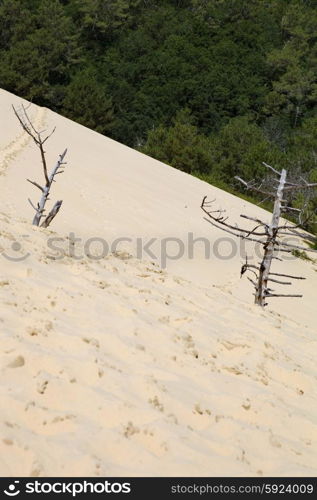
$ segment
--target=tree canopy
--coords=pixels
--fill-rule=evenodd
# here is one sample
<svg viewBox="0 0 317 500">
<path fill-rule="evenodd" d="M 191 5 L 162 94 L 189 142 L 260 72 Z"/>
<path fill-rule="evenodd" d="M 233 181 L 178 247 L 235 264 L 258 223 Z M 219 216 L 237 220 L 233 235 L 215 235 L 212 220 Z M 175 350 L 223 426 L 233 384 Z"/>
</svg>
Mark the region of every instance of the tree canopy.
<svg viewBox="0 0 317 500">
<path fill-rule="evenodd" d="M 187 172 L 205 176 L 212 182 L 221 182 L 232 188 L 232 176 L 238 173 L 257 178 L 262 174 L 261 162 L 266 161 L 308 177 L 316 175 L 317 129 L 317 0 L 287 0 L 211 0 L 0 0 L 0 86 L 25 98 L 46 106 L 72 119 Z"/>
</svg>

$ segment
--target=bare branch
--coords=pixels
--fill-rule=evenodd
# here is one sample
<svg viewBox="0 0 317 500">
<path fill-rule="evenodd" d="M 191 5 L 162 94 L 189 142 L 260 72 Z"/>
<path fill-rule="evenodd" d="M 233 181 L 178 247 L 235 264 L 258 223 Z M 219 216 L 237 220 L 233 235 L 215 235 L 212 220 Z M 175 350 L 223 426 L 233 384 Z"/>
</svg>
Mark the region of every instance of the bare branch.
<svg viewBox="0 0 317 500">
<path fill-rule="evenodd" d="M 277 276 L 289 278 L 294 279 L 300 280 L 304 280 L 306 279 L 305 277 L 301 277 L 284 274 L 278 273 L 269 273 L 269 276 Z"/>
<path fill-rule="evenodd" d="M 283 206 L 282 208 L 281 206 L 282 211 L 288 212 L 286 211 L 292 211 L 300 213 L 303 210 L 296 208 L 287 206 Z"/>
<path fill-rule="evenodd" d="M 268 226 L 268 224 L 264 222 L 259 219 L 252 217 L 242 214 L 240 214 L 240 217 L 243 218 L 256 222 L 260 225 L 262 225 L 266 227 Z"/>
<path fill-rule="evenodd" d="M 49 225 L 55 217 L 59 211 L 61 207 L 62 203 L 62 200 L 58 200 L 60 201 L 57 201 L 48 215 L 42 223 L 41 226 L 45 228 L 49 226 Z"/>
<path fill-rule="evenodd" d="M 35 186 L 42 192 L 43 192 L 43 187 L 42 187 L 37 183 L 34 181 L 29 180 L 31 179 L 26 179 L 27 181 Z"/>
<path fill-rule="evenodd" d="M 269 278 L 268 281 L 274 282 L 279 284 L 286 285 L 292 285 L 292 283 L 290 282 L 286 282 L 278 280 L 271 278 Z"/>
<path fill-rule="evenodd" d="M 22 108 L 24 113 L 24 117 L 25 117 L 28 124 L 30 126 L 30 130 L 33 130 L 34 134 L 38 136 L 40 135 L 38 131 L 34 128 L 33 124 L 30 119 L 27 112 L 27 108 L 22 104 Z"/>
<path fill-rule="evenodd" d="M 247 275 L 247 279 L 252 283 L 256 290 L 257 290 L 257 283 L 248 276 Z"/>
<path fill-rule="evenodd" d="M 267 297 L 285 297 L 302 298 L 303 296 L 304 295 L 282 294 L 272 294 L 270 293 L 265 296 Z"/>
<path fill-rule="evenodd" d="M 54 127 L 51 133 L 43 140 L 42 144 L 44 144 L 54 133 L 56 129 L 56 127 Z"/>
<path fill-rule="evenodd" d="M 226 228 L 230 226 L 222 227 L 218 226 L 216 223 L 211 220 L 210 220 L 205 217 L 204 220 L 211 224 L 217 228 L 229 233 L 239 238 L 243 239 L 248 239 L 246 240 L 251 241 L 259 243 L 264 246 L 264 242 L 263 241 L 248 237 L 246 238 L 245 237 L 243 234 L 239 234 L 231 230 Z M 241 231 L 241 229 L 237 228 L 236 229 L 237 231 Z"/>
<path fill-rule="evenodd" d="M 276 243 L 277 246 L 281 246 L 289 248 L 293 250 L 301 250 L 310 252 L 317 253 L 317 250 L 308 247 L 304 247 L 299 245 L 294 245 L 285 243 L 281 240 L 282 241 L 276 242 Z"/>
<path fill-rule="evenodd" d="M 262 164 L 271 170 L 276 174 L 277 174 L 280 179 L 281 173 L 282 172 L 275 169 L 271 166 L 264 162 L 262 162 Z"/>
<path fill-rule="evenodd" d="M 262 190 L 262 189 L 256 187 L 250 183 L 248 183 L 238 176 L 233 177 L 240 182 L 245 186 L 247 190 L 251 190 L 257 193 L 259 193 L 267 197 L 268 198 L 274 198 L 274 193 L 267 192 Z"/>
<path fill-rule="evenodd" d="M 28 200 L 33 209 L 37 212 L 38 210 L 37 206 L 36 208 L 35 206 L 29 197 Z"/>
<path fill-rule="evenodd" d="M 256 233 L 256 230 L 260 227 L 259 225 L 257 226 L 252 230 L 244 236 L 244 239 L 248 239 L 249 236 L 253 234 L 262 234 L 260 233 Z"/>
<path fill-rule="evenodd" d="M 306 189 L 317 188 L 317 183 L 305 183 L 307 184 L 299 185 L 289 186 L 285 187 L 284 191 L 288 191 L 299 190 Z"/>
<path fill-rule="evenodd" d="M 19 114 L 13 105 L 12 106 L 12 107 L 17 118 L 23 130 L 33 139 L 37 146 L 39 146 L 39 141 L 36 135 L 33 134 L 31 130 L 20 115 Z"/>
<path fill-rule="evenodd" d="M 238 232 L 248 234 L 250 233 L 250 231 L 236 226 L 231 225 L 227 223 L 226 222 L 228 218 L 220 217 L 222 216 L 216 217 L 211 214 L 216 213 L 221 213 L 225 211 L 215 210 L 216 211 L 207 210 L 206 207 L 207 203 L 209 208 L 210 206 L 210 202 L 206 203 L 207 197 L 205 196 L 202 201 L 201 205 L 201 209 L 215 222 L 222 225 L 223 226 L 227 229 Z M 253 232 L 254 235 L 259 236 L 266 236 L 266 232 Z M 242 233 L 240 236 L 239 234 L 238 236 L 242 238 L 243 237 Z"/>
<path fill-rule="evenodd" d="M 291 229 L 290 227 L 289 231 L 290 231 L 289 233 L 281 231 L 278 233 L 283 235 L 283 234 L 291 236 L 295 236 L 304 240 L 311 241 L 309 242 L 314 242 L 316 238 L 316 237 L 307 233 L 303 233 L 299 232 L 295 229 Z"/>
</svg>

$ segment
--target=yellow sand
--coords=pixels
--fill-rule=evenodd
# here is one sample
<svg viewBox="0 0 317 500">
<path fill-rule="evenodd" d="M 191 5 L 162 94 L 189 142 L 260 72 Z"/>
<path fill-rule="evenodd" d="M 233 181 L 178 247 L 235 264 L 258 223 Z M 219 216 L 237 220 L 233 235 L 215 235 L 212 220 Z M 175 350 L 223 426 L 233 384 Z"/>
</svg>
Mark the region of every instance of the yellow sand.
<svg viewBox="0 0 317 500">
<path fill-rule="evenodd" d="M 49 230 L 34 228 L 30 223 L 34 213 L 26 198 L 37 201 L 41 193 L 25 179 L 41 181 L 42 175 L 37 148 L 22 131 L 11 109 L 11 104 L 20 105 L 21 99 L 0 90 L 0 294 L 1 370 L 0 401 L 0 475 L 24 476 L 126 476 L 178 475 L 187 476 L 315 476 L 317 471 L 317 440 L 316 355 L 317 349 L 316 264 L 297 259 L 275 264 L 276 272 L 304 275 L 307 279 L 278 291 L 304 294 L 304 299 L 273 299 L 264 311 L 253 304 L 252 285 L 238 274 L 244 258 L 237 251 L 231 259 L 205 258 L 203 242 L 195 243 L 193 258 L 188 258 L 187 234 L 208 239 L 227 254 L 235 243 L 218 240 L 231 237 L 207 224 L 199 207 L 203 195 L 216 200 L 215 205 L 227 210 L 232 222 L 239 222 L 241 212 L 269 220 L 271 215 L 259 208 L 72 122 L 46 109 L 31 106 L 30 113 L 40 129 L 58 127 L 46 146 L 50 167 L 65 147 L 69 148 L 65 173 L 56 179 L 50 203 L 63 198 L 64 205 Z M 167 268 L 161 269 L 160 248 L 162 238 L 177 238 L 185 243 L 185 256 L 167 262 Z M 100 259 L 100 242 L 89 243 L 90 255 L 83 255 L 88 238 L 104 238 L 110 245 L 118 237 L 131 238 L 117 246 L 115 253 Z M 158 238 L 151 248 L 155 258 L 137 253 L 136 238 Z M 55 245 L 66 250 L 63 260 L 48 245 L 48 238 L 61 238 Z M 176 255 L 179 244 L 168 241 L 168 253 Z M 73 247 L 68 244 L 71 232 L 82 240 Z M 253 256 L 253 246 L 249 243 L 246 253 Z"/>
</svg>

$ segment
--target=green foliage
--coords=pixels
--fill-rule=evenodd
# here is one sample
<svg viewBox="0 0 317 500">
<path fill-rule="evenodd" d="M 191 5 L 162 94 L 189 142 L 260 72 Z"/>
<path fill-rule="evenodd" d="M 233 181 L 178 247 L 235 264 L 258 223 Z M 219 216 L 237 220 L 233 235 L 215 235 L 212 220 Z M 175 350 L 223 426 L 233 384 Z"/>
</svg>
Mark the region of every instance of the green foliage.
<svg viewBox="0 0 317 500">
<path fill-rule="evenodd" d="M 88 37 L 99 40 L 111 40 L 119 29 L 132 27 L 134 18 L 141 0 L 73 0 L 73 12 L 75 12 L 78 23 L 83 33 Z"/>
<path fill-rule="evenodd" d="M 24 39 L 32 28 L 34 17 L 29 9 L 26 8 L 26 4 L 21 0 L 0 0 L 0 24 L 1 28 L 0 33 L 0 49 L 4 50 L 8 50 L 11 45 Z"/>
<path fill-rule="evenodd" d="M 141 149 L 142 152 L 169 164 L 174 167 L 189 173 L 199 170 L 201 172 L 208 171 L 211 165 L 209 144 L 207 138 L 202 135 L 199 135 L 197 127 L 192 124 L 192 119 L 188 109 L 184 109 L 177 114 L 172 126 L 167 128 L 161 126 L 149 132 L 147 143 Z"/>
<path fill-rule="evenodd" d="M 267 162 L 278 168 L 286 167 L 293 178 L 315 179 L 317 166 L 317 0 L 212 0 L 0 0 L 0 87 L 61 113 L 83 124 L 184 171 L 199 176 L 228 190 L 242 189 L 233 180 L 235 175 L 250 179 L 260 179 L 264 173 L 262 162 Z M 317 194 L 312 193 L 307 201 L 300 192 L 291 202 L 296 206 L 317 213 Z M 307 229 L 317 231 L 315 218 Z"/>
<path fill-rule="evenodd" d="M 296 130 L 296 132 L 290 138 L 289 150 L 291 154 L 292 159 L 291 161 L 295 168 L 299 167 L 302 172 L 310 172 L 310 175 L 314 175 L 312 170 L 317 168 L 317 117 L 309 118 L 303 121 L 301 128 Z M 317 182 L 316 180 L 311 182 Z"/>
<path fill-rule="evenodd" d="M 253 179 L 257 180 L 261 179 L 265 176 L 266 172 L 265 168 L 262 164 L 263 161 L 276 165 L 280 165 L 284 161 L 283 154 L 273 145 L 268 141 L 260 127 L 245 117 L 233 118 L 216 134 L 212 138 L 212 148 L 213 170 L 216 176 L 229 183 L 232 182 L 235 175 L 239 175 L 251 180 Z"/>
<path fill-rule="evenodd" d="M 314 260 L 308 256 L 308 255 L 305 251 L 295 250 L 297 249 L 293 250 L 292 251 L 292 255 L 303 260 L 311 262 L 314 262 Z"/>
<path fill-rule="evenodd" d="M 312 249 L 317 250 L 317 238 L 316 238 L 314 243 L 311 243 L 310 246 Z M 317 269 L 315 269 L 316 271 L 317 273 Z"/>
<path fill-rule="evenodd" d="M 114 123 L 114 116 L 112 102 L 108 95 L 106 90 L 98 81 L 97 76 L 95 71 L 91 69 L 87 69 L 77 73 L 70 84 L 66 89 L 66 94 L 63 103 L 63 111 L 68 117 L 74 119 L 80 123 L 101 133 L 106 134 L 110 132 Z"/>
<path fill-rule="evenodd" d="M 66 17 L 58 0 L 43 0 L 38 7 L 36 15 L 31 10 L 30 14 L 24 6 L 26 14 L 26 22 L 29 28 L 26 34 L 21 27 L 19 34 L 15 33 L 12 27 L 8 28 L 7 35 L 8 43 L 11 35 L 14 43 L 10 44 L 9 50 L 1 50 L 0 85 L 30 100 L 34 100 L 40 104 L 57 106 L 60 102 L 64 87 L 69 81 L 71 68 L 79 61 L 79 51 L 76 45 L 76 35 L 71 20 Z M 7 7 L 10 2 L 6 1 L 3 7 Z M 22 26 L 25 19 L 21 19 Z M 22 2 L 23 7 L 26 2 Z"/>
</svg>

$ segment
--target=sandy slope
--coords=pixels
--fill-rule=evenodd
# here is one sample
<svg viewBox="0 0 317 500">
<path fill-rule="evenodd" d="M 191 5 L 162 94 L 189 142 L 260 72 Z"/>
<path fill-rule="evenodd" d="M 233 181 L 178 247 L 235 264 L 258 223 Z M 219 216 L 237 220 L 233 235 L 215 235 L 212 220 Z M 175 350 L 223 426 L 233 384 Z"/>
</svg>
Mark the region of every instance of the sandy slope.
<svg viewBox="0 0 317 500">
<path fill-rule="evenodd" d="M 238 277 L 242 258 L 238 253 L 228 260 L 216 258 L 205 259 L 203 243 L 196 243 L 193 259 L 188 258 L 188 233 L 208 239 L 212 245 L 224 236 L 204 221 L 199 206 L 202 196 L 208 194 L 238 222 L 240 212 L 269 217 L 263 210 L 136 152 L 44 109 L 33 107 L 33 118 L 40 127 L 58 126 L 47 148 L 51 164 L 65 146 L 69 147 L 68 166 L 52 194 L 52 200 L 64 198 L 64 207 L 49 231 L 35 228 L 28 223 L 33 214 L 26 198 L 36 199 L 38 193 L 24 178 L 40 180 L 37 150 L 22 133 L 10 108 L 11 103 L 19 104 L 21 100 L 6 92 L 0 91 L 0 213 L 0 304 L 1 358 L 0 475 L 317 475 L 316 330 L 317 321 L 315 293 L 317 281 L 316 265 L 301 261 L 284 262 L 279 270 L 307 276 L 307 281 L 294 285 L 292 291 L 306 294 L 304 300 L 279 300 L 263 311 L 253 305 L 250 284 Z M 185 257 L 167 261 L 167 269 L 160 270 L 160 251 L 162 238 L 179 237 L 185 244 Z M 118 237 L 129 237 L 132 241 L 119 244 L 116 252 L 101 259 L 97 241 L 88 247 L 92 256 L 83 255 L 87 238 L 105 238 L 109 246 Z M 138 255 L 136 238 L 158 238 L 151 248 L 155 256 Z M 47 247 L 48 237 L 59 237 L 58 248 L 65 249 L 64 259 Z M 72 231 L 83 240 L 70 247 L 68 236 Z M 233 243 L 218 241 L 220 252 L 230 251 Z M 168 242 L 168 253 L 178 252 L 179 244 Z"/>
</svg>

